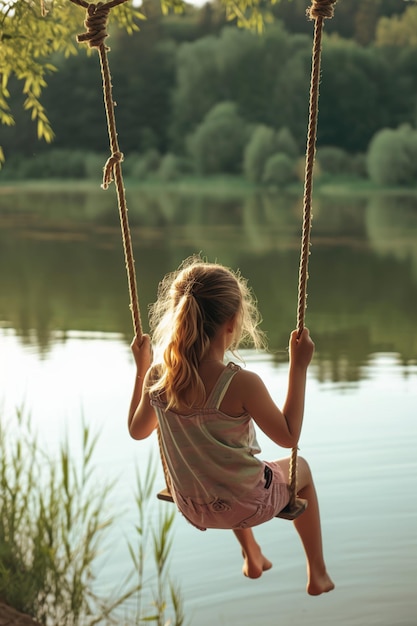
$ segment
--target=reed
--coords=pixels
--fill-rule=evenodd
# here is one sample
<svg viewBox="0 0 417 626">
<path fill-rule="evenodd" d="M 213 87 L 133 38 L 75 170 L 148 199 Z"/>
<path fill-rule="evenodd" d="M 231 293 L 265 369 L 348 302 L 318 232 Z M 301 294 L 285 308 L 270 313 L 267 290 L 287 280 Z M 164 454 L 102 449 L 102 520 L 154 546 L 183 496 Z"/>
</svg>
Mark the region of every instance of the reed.
<svg viewBox="0 0 417 626">
<path fill-rule="evenodd" d="M 73 455 L 66 437 L 56 456 L 49 455 L 42 447 L 32 428 L 30 417 L 24 410 L 18 410 L 15 419 L 7 423 L 0 417 L 0 598 L 9 605 L 35 618 L 41 625 L 90 626 L 97 624 L 122 623 L 123 619 L 130 625 L 152 621 L 160 626 L 167 623 L 166 614 L 168 605 L 175 612 L 170 624 L 183 625 L 181 595 L 169 583 L 167 564 L 172 541 L 173 512 L 159 511 L 159 524 L 153 527 L 150 502 L 155 478 L 155 464 L 151 464 L 144 479 L 137 472 L 137 492 L 135 496 L 137 511 L 136 531 L 128 533 L 136 540 L 128 544 L 134 571 L 127 572 L 126 580 L 113 595 L 102 598 L 95 591 L 97 557 L 103 552 L 103 541 L 107 533 L 119 520 L 109 514 L 114 483 L 102 483 L 93 464 L 97 439 L 83 420 L 80 453 Z M 150 536 L 153 543 L 152 554 L 146 551 Z M 123 608 L 125 617 L 120 617 Z M 132 615 L 132 601 L 135 607 Z"/>
<path fill-rule="evenodd" d="M 128 546 L 137 579 L 136 605 L 134 618 L 134 622 L 130 621 L 128 626 L 137 625 L 143 622 L 153 622 L 160 626 L 182 626 L 184 622 L 183 604 L 181 594 L 177 586 L 172 583 L 169 576 L 169 560 L 173 537 L 173 524 L 175 516 L 175 509 L 165 503 L 159 503 L 157 510 L 158 518 L 155 522 L 155 507 L 153 503 L 155 496 L 156 463 L 151 457 L 146 474 L 142 477 L 137 470 L 136 475 L 136 488 L 135 501 L 137 510 L 136 539 L 135 543 L 129 541 Z M 149 599 L 153 610 L 149 611 L 143 605 L 145 594 Z M 173 612 L 173 616 L 167 620 L 166 616 L 168 608 Z M 153 583 L 149 583 L 149 569 L 153 574 L 152 579 Z"/>
</svg>

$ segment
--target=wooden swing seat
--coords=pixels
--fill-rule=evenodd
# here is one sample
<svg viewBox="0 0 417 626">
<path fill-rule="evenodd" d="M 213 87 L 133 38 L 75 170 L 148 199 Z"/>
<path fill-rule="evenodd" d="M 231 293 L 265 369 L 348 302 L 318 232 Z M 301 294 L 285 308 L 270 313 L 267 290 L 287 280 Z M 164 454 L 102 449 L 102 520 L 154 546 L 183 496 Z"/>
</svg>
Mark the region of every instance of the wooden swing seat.
<svg viewBox="0 0 417 626">
<path fill-rule="evenodd" d="M 308 505 L 308 500 L 296 497 L 294 503 L 290 503 L 279 512 L 275 517 L 288 520 L 293 520 L 300 516 L 306 509 Z"/>
<path fill-rule="evenodd" d="M 306 499 L 299 498 L 295 498 L 295 503 L 290 503 L 275 516 L 282 519 L 290 520 L 294 520 L 299 516 L 306 510 L 308 503 Z M 173 503 L 174 501 L 171 494 L 167 488 L 166 488 L 157 493 L 157 498 L 163 501 Z"/>
</svg>

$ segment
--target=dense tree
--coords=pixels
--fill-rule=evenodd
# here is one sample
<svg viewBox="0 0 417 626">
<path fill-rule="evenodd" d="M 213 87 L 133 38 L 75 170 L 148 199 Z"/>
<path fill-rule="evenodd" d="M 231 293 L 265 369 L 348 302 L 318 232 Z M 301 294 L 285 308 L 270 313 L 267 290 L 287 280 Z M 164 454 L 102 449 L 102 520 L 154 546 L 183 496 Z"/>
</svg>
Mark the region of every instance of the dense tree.
<svg viewBox="0 0 417 626">
<path fill-rule="evenodd" d="M 350 173 L 349 167 L 351 160 L 346 152 L 341 148 L 334 146 L 323 146 L 318 149 L 316 159 L 316 163 L 318 164 L 320 172 L 323 173 L 335 175 L 342 175 Z"/>
<path fill-rule="evenodd" d="M 417 131 L 407 125 L 403 125 L 397 129 L 384 129 L 376 133 L 370 144 L 367 156 L 367 162 L 369 174 L 371 179 L 378 184 L 389 185 L 407 185 L 415 183 L 417 179 Z"/>
<path fill-rule="evenodd" d="M 262 177 L 262 182 L 271 185 L 284 186 L 296 180 L 297 179 L 294 160 L 290 158 L 287 154 L 281 153 L 276 153 L 267 160 Z"/>
<path fill-rule="evenodd" d="M 268 127 L 264 125 L 257 125 L 254 129 L 250 138 L 245 148 L 243 164 L 243 171 L 246 177 L 249 181 L 257 183 L 261 181 L 264 171 L 266 162 L 273 154 L 277 152 L 277 142 L 276 133 L 273 128 Z"/>
<path fill-rule="evenodd" d="M 372 48 L 364 48 L 344 40 L 331 38 L 325 42 L 323 50 L 323 79 L 321 85 L 318 139 L 319 145 L 335 145 L 350 151 L 364 151 L 375 132 L 381 128 L 390 125 L 390 121 L 395 114 L 406 115 L 405 111 L 399 112 L 402 108 L 402 96 L 398 91 L 398 76 L 395 75 L 386 55 L 380 54 Z"/>
<path fill-rule="evenodd" d="M 1 71 L 0 100 L 0 123 L 11 126 L 15 121 L 9 105 L 9 84 L 12 77 L 21 83 L 24 96 L 23 107 L 31 112 L 32 119 L 36 120 L 38 137 L 50 142 L 53 138 L 53 131 L 40 98 L 42 91 L 46 85 L 48 75 L 56 69 L 51 60 L 53 54 L 60 50 L 67 56 L 76 53 L 75 34 L 80 30 L 80 9 L 67 0 L 55 0 L 53 4 L 42 0 L 37 3 L 24 0 L 0 0 L 0 63 Z M 126 4 L 115 9 L 111 16 L 131 32 L 137 28 L 133 20 L 141 14 Z M 0 150 L 0 162 L 4 156 Z"/>
<path fill-rule="evenodd" d="M 325 22 L 325 33 L 337 33 L 345 38 L 354 40 L 364 45 L 372 42 L 374 37 L 378 21 L 381 16 L 401 15 L 406 10 L 406 4 L 397 0 L 350 0 L 337 2 L 333 18 Z M 275 16 L 283 21 L 287 29 L 292 33 L 310 32 L 311 26 L 306 19 L 306 9 L 309 3 L 304 0 L 292 0 L 292 2 L 285 2 L 275 5 L 272 10 Z"/>
<path fill-rule="evenodd" d="M 50 142 L 53 138 L 53 131 L 46 112 L 40 98 L 43 90 L 46 86 L 48 75 L 56 69 L 51 60 L 53 55 L 59 51 L 68 56 L 76 53 L 75 34 L 80 30 L 80 9 L 68 0 L 39 0 L 31 3 L 26 0 L 0 0 L 0 64 L 2 75 L 0 86 L 0 123 L 11 126 L 16 122 L 9 104 L 10 93 L 8 87 L 11 78 L 16 77 L 22 84 L 22 91 L 25 96 L 24 107 L 31 112 L 32 119 L 36 120 L 38 137 Z M 262 13 L 264 0 L 224 0 L 227 19 L 236 21 L 240 25 L 260 29 L 263 24 Z M 115 20 L 129 32 L 138 29 L 137 21 L 144 18 L 143 13 L 133 7 L 132 0 L 121 0 L 121 4 L 110 11 L 110 20 Z M 151 16 L 153 11 L 166 14 L 171 8 L 178 13 L 184 10 L 184 0 L 161 0 L 157 3 L 153 0 L 144 0 L 143 6 Z M 0 147 L 0 162 L 5 158 Z"/>
<path fill-rule="evenodd" d="M 267 29 L 262 37 L 247 31 L 225 28 L 218 37 L 211 36 L 180 46 L 177 61 L 177 81 L 173 94 L 172 133 L 175 150 L 181 149 L 186 132 L 197 125 L 217 101 L 228 100 L 237 102 L 240 114 L 250 123 L 260 123 L 277 128 L 288 125 L 298 143 L 302 143 L 305 130 L 309 72 L 311 57 L 311 42 L 304 36 L 290 37 L 281 26 L 277 25 Z"/>
<path fill-rule="evenodd" d="M 293 159 L 299 156 L 299 150 L 296 142 L 291 132 L 287 127 L 283 127 L 277 132 L 276 139 L 276 151 L 286 155 Z"/>
<path fill-rule="evenodd" d="M 160 31 L 161 15 L 148 18 L 145 27 L 134 38 L 116 28 L 111 38 L 110 64 L 112 68 L 113 95 L 120 108 L 116 109 L 119 134 L 123 139 L 121 147 L 125 152 L 142 151 L 155 147 L 162 152 L 167 149 L 167 134 L 170 112 L 170 93 L 175 77 L 175 43 L 162 38 Z M 81 54 L 70 58 L 56 57 L 55 62 L 58 71 L 52 74 L 43 98 L 55 136 L 54 142 L 57 147 L 76 148 L 80 146 L 97 151 L 107 151 L 108 147 L 99 62 L 97 54 L 86 56 L 82 47 Z M 9 138 L 13 137 L 14 148 L 25 154 L 32 154 L 45 148 L 42 144 L 36 145 L 36 136 L 29 123 L 28 116 L 22 115 L 22 107 L 14 106 L 18 132 L 9 131 L 2 137 L 5 147 L 10 145 Z M 16 106 L 19 99 L 14 80 L 13 101 Z"/>
<path fill-rule="evenodd" d="M 173 148 L 177 151 L 183 148 L 187 130 L 192 131 L 214 105 L 221 99 L 219 70 L 215 61 L 216 57 L 217 41 L 215 37 L 209 36 L 201 39 L 192 44 L 188 43 L 182 45 L 178 51 L 177 62 L 177 78 L 172 100 L 173 104 L 173 122 L 171 122 L 171 135 Z"/>
<path fill-rule="evenodd" d="M 55 133 L 54 146 L 76 149 L 80 147 L 100 152 L 106 152 L 108 148 L 108 141 L 106 131 L 101 79 L 96 55 L 87 56 L 83 54 L 78 57 L 72 57 L 66 60 L 62 59 L 57 64 L 58 70 L 51 78 L 43 100 L 49 113 L 49 117 Z M 45 147 L 41 145 L 38 150 Z"/>
<path fill-rule="evenodd" d="M 305 0 L 282 1 L 279 6 L 287 25 L 289 11 L 303 11 L 303 21 L 310 34 L 290 34 L 280 22 L 268 26 L 262 36 L 230 25 L 224 28 L 219 1 L 202 9 L 189 6 L 183 15 L 163 16 L 158 0 L 147 0 L 141 8 L 148 18 L 140 23 L 140 31 L 131 36 L 117 26 L 111 27 L 110 56 L 120 144 L 125 155 L 149 152 L 185 154 L 185 137 L 194 134 L 210 110 L 220 102 L 233 101 L 243 124 L 253 128 L 261 124 L 275 131 L 286 127 L 292 138 L 294 152 L 304 152 L 308 109 L 308 94 L 311 60 L 312 24 L 305 20 Z M 377 44 L 364 46 L 335 35 L 324 36 L 318 136 L 318 146 L 336 146 L 351 153 L 364 152 L 373 134 L 385 127 L 395 128 L 404 123 L 416 124 L 417 98 L 417 56 L 412 45 L 384 45 L 378 37 Z M 42 74 L 37 66 L 39 49 L 27 44 L 15 68 L 20 73 L 28 54 L 34 55 L 34 63 L 27 71 L 37 71 L 44 81 L 51 59 L 58 71 L 50 73 L 42 101 L 56 135 L 54 145 L 58 148 L 108 152 L 98 59 L 96 54 L 70 56 L 82 47 L 74 45 L 74 33 L 81 31 L 82 11 L 67 0 L 69 24 L 59 30 L 52 18 L 65 0 L 58 0 L 47 18 L 40 17 L 38 4 L 31 5 L 25 26 L 57 28 L 56 42 L 44 50 Z M 4 120 L 11 121 L 8 105 L 12 107 L 16 127 L 3 127 L 1 140 L 9 158 L 14 154 L 34 155 L 46 148 L 37 138 L 36 128 L 24 107 L 32 107 L 33 98 L 25 104 L 29 94 L 22 95 L 22 72 L 17 79 L 8 65 L 12 63 L 9 27 L 24 27 L 16 17 L 10 15 L 0 23 L 0 58 L 6 65 L 0 109 Z M 378 15 L 391 18 L 385 24 L 406 26 L 406 16 L 415 14 L 417 5 L 407 7 L 406 3 L 377 0 Z M 368 4 L 350 0 L 336 4 L 334 19 L 326 21 L 325 33 L 344 29 L 333 26 L 341 13 L 353 27 L 354 19 Z M 39 129 L 51 132 L 42 107 Z M 15 6 L 20 8 L 23 16 L 23 0 L 17 0 Z"/>
<path fill-rule="evenodd" d="M 229 173 L 240 173 L 243 151 L 248 135 L 245 123 L 238 113 L 235 103 L 231 102 L 223 102 L 214 106 L 208 113 L 202 122 L 196 129 L 193 134 L 188 137 L 187 144 L 188 151 L 194 162 L 196 169 L 200 174 Z"/>
<path fill-rule="evenodd" d="M 417 47 L 417 5 L 410 5 L 402 15 L 397 15 L 390 17 L 382 17 L 378 22 L 376 34 L 376 44 L 382 46 L 408 46 Z"/>
</svg>

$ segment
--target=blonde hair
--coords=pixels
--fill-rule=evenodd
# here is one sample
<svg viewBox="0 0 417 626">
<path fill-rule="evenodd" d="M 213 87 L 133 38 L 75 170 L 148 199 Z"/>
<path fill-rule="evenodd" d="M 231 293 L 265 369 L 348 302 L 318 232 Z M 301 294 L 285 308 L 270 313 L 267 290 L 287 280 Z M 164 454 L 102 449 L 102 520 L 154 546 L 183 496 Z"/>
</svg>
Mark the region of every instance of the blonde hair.
<svg viewBox="0 0 417 626">
<path fill-rule="evenodd" d="M 192 256 L 184 261 L 178 270 L 167 275 L 159 285 L 157 302 L 150 307 L 150 326 L 155 347 L 155 373 L 158 380 L 151 386 L 150 391 L 163 394 L 167 402 L 168 408 L 201 406 L 205 399 L 205 391 L 203 383 L 199 375 L 198 368 L 219 328 L 226 322 L 236 316 L 235 335 L 229 348 L 233 353 L 241 345 L 254 345 L 257 349 L 265 346 L 264 336 L 258 327 L 261 320 L 255 301 L 245 279 L 239 274 L 219 264 L 205 262 L 200 256 Z"/>
</svg>

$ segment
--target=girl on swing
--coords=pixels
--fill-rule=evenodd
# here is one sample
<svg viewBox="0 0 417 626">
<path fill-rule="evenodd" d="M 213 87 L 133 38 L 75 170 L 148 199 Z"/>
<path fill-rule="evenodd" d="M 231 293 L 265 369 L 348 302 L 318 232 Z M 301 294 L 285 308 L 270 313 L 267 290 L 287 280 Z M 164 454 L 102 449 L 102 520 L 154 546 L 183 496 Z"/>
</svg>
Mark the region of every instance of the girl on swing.
<svg viewBox="0 0 417 626">
<path fill-rule="evenodd" d="M 232 351 L 249 338 L 257 348 L 263 345 L 263 337 L 258 328 L 260 317 L 245 280 L 221 265 L 204 262 L 200 257 L 191 257 L 175 272 L 166 276 L 159 287 L 158 299 L 149 312 L 155 351 L 153 362 L 149 335 L 144 335 L 141 341 L 135 338 L 131 346 L 136 364 L 137 372 L 128 420 L 129 433 L 135 440 L 149 437 L 159 423 L 162 446 L 170 476 L 172 496 L 179 510 L 190 523 L 201 530 L 208 528 L 232 529 L 241 545 L 244 560 L 242 573 L 249 578 L 257 578 L 272 567 L 254 538 L 252 527 L 270 520 L 289 503 L 289 458 L 267 462 L 256 457 L 260 452 L 254 429 L 254 422 L 273 442 L 288 449 L 297 445 L 303 420 L 307 368 L 313 356 L 314 345 L 306 328 L 298 339 L 297 332 L 291 334 L 289 348 L 290 358 L 288 392 L 282 411 L 276 406 L 263 382 L 256 374 L 224 361 L 226 351 Z M 310 469 L 303 457 L 298 460 L 298 495 L 308 500 L 307 510 L 293 522 L 303 544 L 307 561 L 307 593 L 317 595 L 335 588 L 324 563 L 318 502 Z"/>
</svg>

